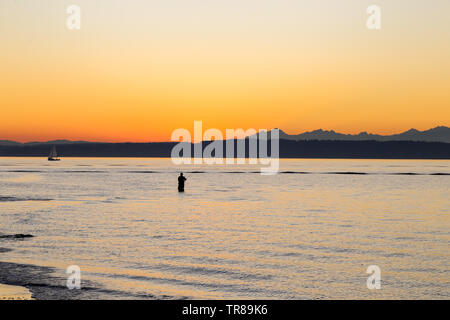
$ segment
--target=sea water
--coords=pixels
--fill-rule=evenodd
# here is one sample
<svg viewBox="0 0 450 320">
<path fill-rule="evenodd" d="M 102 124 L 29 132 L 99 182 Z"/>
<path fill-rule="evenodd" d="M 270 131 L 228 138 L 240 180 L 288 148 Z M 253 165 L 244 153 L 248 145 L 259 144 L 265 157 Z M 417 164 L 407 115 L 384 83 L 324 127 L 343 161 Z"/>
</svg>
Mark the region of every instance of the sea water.
<svg viewBox="0 0 450 320">
<path fill-rule="evenodd" d="M 89 288 L 84 298 L 225 299 L 365 299 L 419 298 L 450 299 L 450 270 L 449 255 L 450 233 L 450 162 L 426 160 L 318 160 L 314 159 L 280 160 L 280 173 L 272 176 L 262 176 L 258 166 L 244 165 L 216 165 L 176 166 L 168 159 L 132 158 L 65 158 L 58 162 L 49 162 L 44 158 L 0 158 L 0 235 L 29 234 L 35 237 L 22 239 L 0 238 L 0 282 L 12 282 L 31 285 L 38 297 L 66 298 L 66 269 L 71 265 L 79 266 L 81 273 L 81 290 Z M 367 287 L 367 267 L 377 265 L 381 272 L 381 288 L 372 290 Z M 187 178 L 185 193 L 177 192 L 177 176 L 182 170 Z M 45 295 L 57 289 L 61 295 Z"/>
</svg>

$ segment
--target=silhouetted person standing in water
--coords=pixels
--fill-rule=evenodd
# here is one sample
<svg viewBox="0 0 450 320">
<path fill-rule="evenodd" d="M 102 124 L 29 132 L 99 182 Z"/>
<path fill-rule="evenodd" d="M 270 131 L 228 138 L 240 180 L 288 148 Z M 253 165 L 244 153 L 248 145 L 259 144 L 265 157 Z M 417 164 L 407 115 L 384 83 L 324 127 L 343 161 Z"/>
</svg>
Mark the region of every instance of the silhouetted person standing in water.
<svg viewBox="0 0 450 320">
<path fill-rule="evenodd" d="M 180 176 L 178 178 L 178 191 L 180 192 L 184 192 L 184 184 L 187 179 L 183 176 L 183 173 L 180 173 Z"/>
</svg>

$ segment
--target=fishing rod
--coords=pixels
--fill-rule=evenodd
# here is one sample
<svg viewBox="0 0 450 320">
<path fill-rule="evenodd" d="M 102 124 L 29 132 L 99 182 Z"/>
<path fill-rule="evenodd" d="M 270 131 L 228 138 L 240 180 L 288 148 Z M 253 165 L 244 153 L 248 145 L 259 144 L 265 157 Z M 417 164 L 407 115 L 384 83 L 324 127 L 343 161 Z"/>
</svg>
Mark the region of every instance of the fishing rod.
<svg viewBox="0 0 450 320">
<path fill-rule="evenodd" d="M 179 174 L 183 173 L 183 175 L 187 180 L 189 176 L 190 177 L 193 173 L 185 174 L 182 172 L 178 172 Z"/>
</svg>

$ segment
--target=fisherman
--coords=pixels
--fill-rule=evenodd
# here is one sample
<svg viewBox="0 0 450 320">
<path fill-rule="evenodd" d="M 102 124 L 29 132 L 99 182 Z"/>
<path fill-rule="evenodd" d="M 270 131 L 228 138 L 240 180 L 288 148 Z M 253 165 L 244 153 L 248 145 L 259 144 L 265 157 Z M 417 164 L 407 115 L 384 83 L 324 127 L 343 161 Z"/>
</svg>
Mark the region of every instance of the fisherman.
<svg viewBox="0 0 450 320">
<path fill-rule="evenodd" d="M 178 178 L 178 191 L 180 192 L 184 192 L 184 184 L 187 179 L 183 176 L 183 173 L 180 173 L 180 176 Z"/>
</svg>

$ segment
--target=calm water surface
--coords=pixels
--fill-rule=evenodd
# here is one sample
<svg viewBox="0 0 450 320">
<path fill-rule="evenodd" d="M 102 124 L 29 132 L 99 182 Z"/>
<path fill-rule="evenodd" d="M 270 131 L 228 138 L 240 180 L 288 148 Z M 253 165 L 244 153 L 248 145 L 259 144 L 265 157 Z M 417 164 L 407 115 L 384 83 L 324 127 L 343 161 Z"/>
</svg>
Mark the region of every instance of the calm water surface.
<svg viewBox="0 0 450 320">
<path fill-rule="evenodd" d="M 449 255 L 450 233 L 450 161 L 372 160 L 281 160 L 280 174 L 273 176 L 260 176 L 258 166 L 243 165 L 213 166 L 204 165 L 177 167 L 168 159 L 123 159 L 68 158 L 52 163 L 40 158 L 0 158 L 0 234 L 33 234 L 34 238 L 19 240 L 0 239 L 0 247 L 13 250 L 0 250 L 0 261 L 53 267 L 56 278 L 65 279 L 66 266 L 79 265 L 82 271 L 82 282 L 101 290 L 97 298 L 200 298 L 339 299 L 419 298 L 450 299 L 450 270 Z M 367 290 L 368 265 L 379 265 L 382 273 L 382 290 Z M 182 169 L 188 178 L 184 195 L 177 192 L 177 175 Z"/>
</svg>

